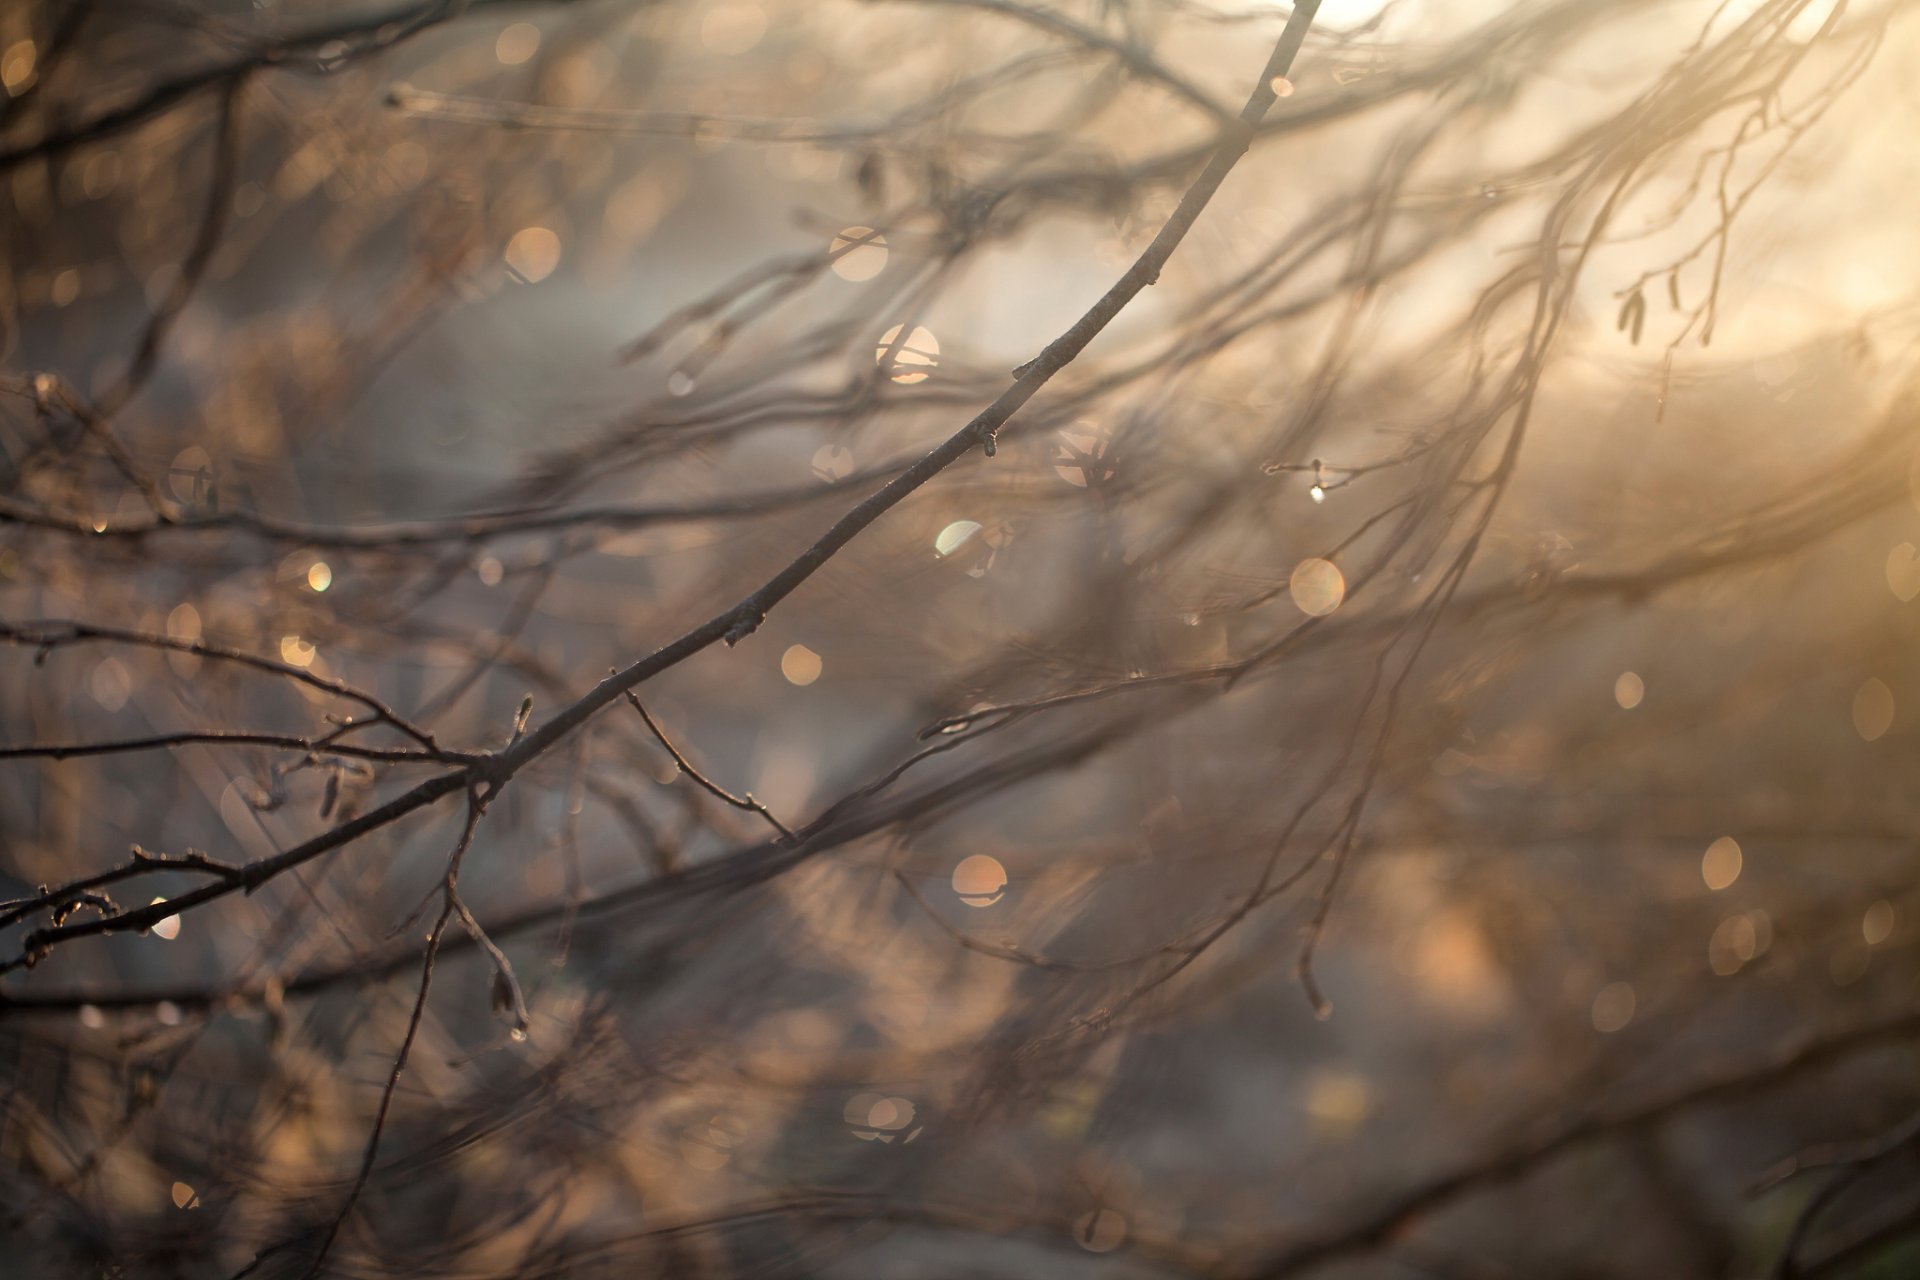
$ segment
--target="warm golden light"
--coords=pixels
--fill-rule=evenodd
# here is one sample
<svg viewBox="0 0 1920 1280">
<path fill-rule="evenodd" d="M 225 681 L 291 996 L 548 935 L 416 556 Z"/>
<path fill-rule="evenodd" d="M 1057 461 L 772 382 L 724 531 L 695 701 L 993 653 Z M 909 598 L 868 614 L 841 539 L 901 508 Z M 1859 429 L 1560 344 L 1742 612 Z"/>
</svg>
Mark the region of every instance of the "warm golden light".
<svg viewBox="0 0 1920 1280">
<path fill-rule="evenodd" d="M 1886 734 L 1893 725 L 1896 710 L 1894 696 L 1890 688 L 1878 678 L 1869 678 L 1856 691 L 1852 705 L 1852 721 L 1858 735 L 1866 742 L 1875 741 Z"/>
<path fill-rule="evenodd" d="M 316 646 L 297 635 L 288 634 L 282 637 L 279 646 L 281 660 L 289 665 L 305 669 L 313 664 L 317 653 Z"/>
<path fill-rule="evenodd" d="M 316 561 L 307 571 L 306 580 L 310 589 L 317 593 L 324 592 L 332 585 L 333 576 L 330 566 L 324 561 Z"/>
<path fill-rule="evenodd" d="M 953 890 L 967 906 L 979 908 L 991 906 L 1001 900 L 1009 878 L 1002 863 L 991 855 L 975 854 L 963 859 L 954 869 L 951 880 Z"/>
<path fill-rule="evenodd" d="M 935 336 L 925 327 L 915 327 L 905 339 L 901 341 L 902 325 L 894 325 L 882 335 L 876 347 L 876 363 L 888 370 L 893 382 L 904 385 L 924 382 L 929 376 L 929 371 L 939 364 L 940 346 Z"/>
<path fill-rule="evenodd" d="M 1740 845 L 1731 836 L 1723 836 L 1713 841 L 1706 850 L 1701 861 L 1701 874 L 1704 882 L 1710 890 L 1719 891 L 1730 887 L 1740 876 L 1743 866 L 1743 855 Z"/>
<path fill-rule="evenodd" d="M 90 692 L 102 709 L 108 712 L 117 712 L 125 706 L 131 697 L 133 686 L 131 673 L 118 659 L 109 657 L 102 660 L 94 667 L 89 680 Z"/>
<path fill-rule="evenodd" d="M 1289 579 L 1289 592 L 1295 605 L 1310 616 L 1319 617 L 1331 614 L 1343 604 L 1346 586 L 1342 573 L 1330 560 L 1310 558 L 1298 563 Z"/>
<path fill-rule="evenodd" d="M 1364 1077 L 1345 1071 L 1324 1071 L 1315 1075 L 1308 1084 L 1305 1100 L 1305 1107 L 1317 1130 L 1329 1137 L 1347 1137 L 1364 1124 L 1372 1109 L 1371 1091 Z"/>
<path fill-rule="evenodd" d="M 1722 976 L 1731 976 L 1759 953 L 1759 936 L 1752 918 L 1744 913 L 1726 918 L 1716 928 L 1709 942 L 1708 951 L 1709 964 L 1715 973 Z"/>
<path fill-rule="evenodd" d="M 1636 708 L 1643 700 L 1645 692 L 1644 680 L 1636 672 L 1628 671 L 1623 673 L 1616 679 L 1613 692 L 1616 703 L 1621 709 L 1630 710 Z"/>
<path fill-rule="evenodd" d="M 831 268 L 835 275 L 846 281 L 861 282 L 872 279 L 881 273 L 888 261 L 889 252 L 885 238 L 873 229 L 865 226 L 849 226 L 836 235 L 831 246 L 832 259 Z"/>
<path fill-rule="evenodd" d="M 17 96 L 31 87 L 37 77 L 37 47 L 32 39 L 22 39 L 9 46 L 0 55 L 0 86 L 11 96 Z"/>
<path fill-rule="evenodd" d="M 1903 602 L 1910 602 L 1920 595 L 1920 552 L 1911 542 L 1902 542 L 1891 548 L 1886 559 L 1885 572 L 1889 589 L 1895 597 Z"/>
<path fill-rule="evenodd" d="M 168 614 L 167 631 L 171 638 L 189 642 L 198 640 L 201 634 L 202 626 L 198 610 L 190 603 L 180 603 Z"/>
<path fill-rule="evenodd" d="M 701 41 L 708 49 L 717 54 L 736 55 L 747 52 L 760 42 L 767 28 L 767 16 L 763 6 L 750 0 L 729 0 L 710 9 L 701 23 Z"/>
<path fill-rule="evenodd" d="M 544 226 L 534 225 L 520 229 L 509 241 L 503 256 L 508 268 L 523 281 L 530 284 L 540 282 L 552 274 L 559 264 L 562 251 L 560 238 L 554 231 Z"/>
<path fill-rule="evenodd" d="M 820 678 L 823 670 L 823 661 L 820 655 L 802 644 L 794 644 L 784 651 L 780 660 L 780 668 L 783 675 L 791 684 L 804 687 L 812 684 Z"/>
<path fill-rule="evenodd" d="M 1878 945 L 1888 940 L 1893 934 L 1896 922 L 1895 909 L 1891 903 L 1883 899 L 1876 901 L 1867 908 L 1862 921 L 1862 935 L 1868 945 Z"/>
<path fill-rule="evenodd" d="M 180 915 L 174 914 L 163 918 L 151 926 L 151 934 L 163 940 L 172 940 L 178 937 L 181 927 Z M 165 903 L 167 899 L 156 896 L 149 905 L 159 905 Z"/>
<path fill-rule="evenodd" d="M 1112 477 L 1113 471 L 1105 459 L 1111 445 L 1111 433 L 1091 421 L 1079 420 L 1056 432 L 1053 460 L 1053 468 L 1056 475 L 1075 487 L 1096 487 Z"/>
<path fill-rule="evenodd" d="M 505 27 L 496 39 L 495 52 L 497 60 L 503 65 L 511 66 L 525 63 L 537 53 L 541 43 L 541 31 L 531 23 L 519 22 Z"/>
</svg>

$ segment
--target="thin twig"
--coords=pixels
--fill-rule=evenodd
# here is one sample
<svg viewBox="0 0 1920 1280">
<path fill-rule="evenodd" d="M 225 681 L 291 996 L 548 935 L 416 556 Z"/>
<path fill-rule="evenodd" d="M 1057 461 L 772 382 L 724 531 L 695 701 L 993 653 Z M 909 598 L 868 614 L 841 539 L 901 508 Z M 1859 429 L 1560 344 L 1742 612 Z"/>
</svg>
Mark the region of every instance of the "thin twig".
<svg viewBox="0 0 1920 1280">
<path fill-rule="evenodd" d="M 759 815 L 774 828 L 785 842 L 792 843 L 796 838 L 794 832 L 782 822 L 761 802 L 748 793 L 737 797 L 710 779 L 697 769 L 671 741 L 632 691 L 628 691 L 625 696 L 656 739 L 671 756 L 679 770 L 707 792 L 730 806 Z"/>
</svg>

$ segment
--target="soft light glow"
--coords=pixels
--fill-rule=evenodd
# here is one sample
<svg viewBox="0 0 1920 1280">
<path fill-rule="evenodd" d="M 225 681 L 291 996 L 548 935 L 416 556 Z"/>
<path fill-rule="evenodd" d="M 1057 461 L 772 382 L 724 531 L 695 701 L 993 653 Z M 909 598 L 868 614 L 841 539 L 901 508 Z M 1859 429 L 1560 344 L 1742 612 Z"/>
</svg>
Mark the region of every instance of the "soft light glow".
<svg viewBox="0 0 1920 1280">
<path fill-rule="evenodd" d="M 1882 944 L 1892 936 L 1896 921 L 1895 911 L 1891 903 L 1883 899 L 1876 901 L 1867 908 L 1862 921 L 1862 935 L 1869 946 Z"/>
<path fill-rule="evenodd" d="M 895 383 L 906 385 L 922 382 L 928 378 L 930 370 L 937 366 L 940 348 L 937 338 L 925 327 L 915 327 L 903 342 L 899 339 L 904 326 L 894 325 L 882 335 L 876 346 L 876 363 L 889 371 L 889 375 Z M 891 365 L 887 359 L 896 341 L 901 341 L 898 350 L 892 352 Z"/>
<path fill-rule="evenodd" d="M 485 556 L 476 564 L 476 574 L 483 585 L 490 587 L 498 585 L 503 579 L 504 567 L 498 559 L 492 556 Z"/>
<path fill-rule="evenodd" d="M 206 449 L 194 444 L 179 452 L 169 466 L 166 481 L 169 493 L 182 504 L 194 505 L 206 502 L 211 495 L 214 483 L 211 458 Z"/>
<path fill-rule="evenodd" d="M 162 918 L 151 927 L 151 934 L 164 940 L 172 940 L 178 937 L 181 926 L 180 916 L 176 914 Z M 163 897 L 155 897 L 149 905 L 160 905 L 168 901 Z"/>
<path fill-rule="evenodd" d="M 1081 1247 L 1092 1253 L 1106 1253 L 1118 1248 L 1126 1240 L 1127 1224 L 1125 1217 L 1114 1209 L 1101 1208 L 1082 1215 L 1074 1224 L 1074 1238 Z"/>
<path fill-rule="evenodd" d="M 540 282 L 553 273 L 560 261 L 562 249 L 560 238 L 554 231 L 544 226 L 533 225 L 520 229 L 509 241 L 503 255 L 506 265 L 523 281 L 530 284 Z"/>
<path fill-rule="evenodd" d="M 504 28 L 496 40 L 495 51 L 497 60 L 503 65 L 511 66 L 525 63 L 535 55 L 541 45 L 541 31 L 531 23 L 518 22 Z"/>
<path fill-rule="evenodd" d="M 199 1199 L 193 1187 L 181 1181 L 176 1181 L 172 1183 L 170 1194 L 173 1204 L 179 1209 L 189 1209 L 199 1207 Z"/>
<path fill-rule="evenodd" d="M 1707 887 L 1714 891 L 1724 890 L 1737 881 L 1743 869 L 1743 853 L 1737 842 L 1731 836 L 1723 836 L 1710 843 L 1703 856 L 1701 866 L 1701 875 Z"/>
<path fill-rule="evenodd" d="M 1621 709 L 1628 710 L 1636 708 L 1643 700 L 1645 692 L 1644 680 L 1636 672 L 1628 671 L 1622 673 L 1615 681 L 1613 693 L 1616 703 Z"/>
<path fill-rule="evenodd" d="M 0 86 L 11 96 L 17 96 L 31 87 L 37 77 L 37 47 L 32 39 L 23 39 L 8 46 L 0 56 Z"/>
<path fill-rule="evenodd" d="M 963 859 L 954 869 L 951 880 L 953 890 L 967 906 L 977 908 L 989 907 L 1000 901 L 1009 879 L 1003 865 L 991 855 L 975 854 Z"/>
<path fill-rule="evenodd" d="M 1292 96 L 1296 90 L 1294 85 L 1286 76 L 1274 76 L 1269 82 L 1269 87 L 1277 98 L 1286 98 Z"/>
<path fill-rule="evenodd" d="M 1708 949 L 1709 964 L 1713 971 L 1720 976 L 1731 976 L 1759 953 L 1759 940 L 1754 921 L 1745 913 L 1729 917 L 1721 922 L 1710 939 Z"/>
<path fill-rule="evenodd" d="M 1326 496 L 1326 490 L 1320 484 L 1316 483 L 1310 487 L 1309 494 L 1312 501 L 1317 504 L 1324 503 Z"/>
<path fill-rule="evenodd" d="M 784 651 L 780 660 L 780 667 L 783 675 L 792 685 L 804 687 L 812 684 L 820 678 L 823 670 L 823 660 L 819 654 L 802 644 L 794 644 Z"/>
<path fill-rule="evenodd" d="M 1625 982 L 1612 982 L 1601 988 L 1594 998 L 1591 1008 L 1592 1025 L 1599 1032 L 1610 1034 L 1623 1029 L 1632 1019 L 1636 1010 L 1637 1000 L 1633 987 Z"/>
<path fill-rule="evenodd" d="M 1911 542 L 1901 542 L 1890 549 L 1886 560 L 1885 571 L 1888 587 L 1895 597 L 1903 602 L 1910 602 L 1920 595 L 1920 552 Z"/>
<path fill-rule="evenodd" d="M 1895 716 L 1895 701 L 1891 689 L 1879 678 L 1869 678 L 1856 691 L 1852 705 L 1852 719 L 1856 731 L 1863 740 L 1871 742 L 1885 735 L 1892 726 Z"/>
<path fill-rule="evenodd" d="M 1317 1129 L 1331 1136 L 1344 1137 L 1355 1131 L 1364 1123 L 1371 1111 L 1371 1094 L 1365 1078 L 1347 1071 L 1325 1071 L 1315 1075 L 1309 1084 L 1305 1100 L 1305 1106 Z"/>
<path fill-rule="evenodd" d="M 189 642 L 198 640 L 202 631 L 201 619 L 197 609 L 190 603 L 179 604 L 169 613 L 167 623 L 167 632 L 170 638 Z"/>
<path fill-rule="evenodd" d="M 765 8 L 751 0 L 732 0 L 717 5 L 708 11 L 701 24 L 701 42 L 712 52 L 723 55 L 738 55 L 751 49 L 763 38 L 767 25 Z"/>
<path fill-rule="evenodd" d="M 316 646 L 297 635 L 282 636 L 279 645 L 281 660 L 291 666 L 306 668 L 312 665 L 317 653 Z"/>
<path fill-rule="evenodd" d="M 831 249 L 833 256 L 831 268 L 835 275 L 850 282 L 860 282 L 872 279 L 884 269 L 890 253 L 885 238 L 871 228 L 863 226 L 851 226 L 844 229 L 834 238 Z"/>
<path fill-rule="evenodd" d="M 1343 604 L 1346 586 L 1341 570 L 1330 561 L 1318 558 L 1309 558 L 1298 563 L 1289 579 L 1289 592 L 1296 606 L 1310 616 L 1319 617 L 1331 614 Z"/>
<path fill-rule="evenodd" d="M 913 1121 L 915 1108 L 911 1101 L 902 1097 L 887 1097 L 874 1104 L 869 1111 L 866 1123 L 875 1129 L 894 1130 L 903 1129 Z"/>
<path fill-rule="evenodd" d="M 848 448 L 835 444 L 827 444 L 815 451 L 811 461 L 813 473 L 821 480 L 829 483 L 841 480 L 852 474 L 855 468 L 855 456 Z"/>
<path fill-rule="evenodd" d="M 332 584 L 333 576 L 330 566 L 324 561 L 316 561 L 307 571 L 306 580 L 310 589 L 317 593 L 326 591 Z"/>
<path fill-rule="evenodd" d="M 957 520 L 945 526 L 935 538 L 935 551 L 937 556 L 943 559 L 950 556 L 962 548 L 981 531 L 982 527 L 978 522 L 970 520 Z"/>
<path fill-rule="evenodd" d="M 132 694 L 132 678 L 126 667 L 117 659 L 110 657 L 99 662 L 92 671 L 89 682 L 90 692 L 102 709 L 109 712 L 117 712 L 125 706 Z"/>
<path fill-rule="evenodd" d="M 1111 432 L 1089 420 L 1078 420 L 1056 432 L 1053 460 L 1055 475 L 1077 487 L 1097 487 L 1112 477 L 1113 469 L 1105 463 L 1111 444 Z"/>
</svg>

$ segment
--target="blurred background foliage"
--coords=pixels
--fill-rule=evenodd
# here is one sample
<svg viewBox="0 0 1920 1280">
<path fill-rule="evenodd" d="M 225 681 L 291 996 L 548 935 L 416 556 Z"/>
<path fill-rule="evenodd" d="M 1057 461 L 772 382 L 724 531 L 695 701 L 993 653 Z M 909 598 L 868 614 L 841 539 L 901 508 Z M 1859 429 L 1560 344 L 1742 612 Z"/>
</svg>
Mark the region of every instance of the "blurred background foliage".
<svg viewBox="0 0 1920 1280">
<path fill-rule="evenodd" d="M 1155 283 L 998 433 L 859 533 L 745 635 L 686 654 L 550 743 L 538 735 L 607 676 L 721 616 L 987 403 L 1149 245 L 1251 91 L 1290 10 L 1265 0 L 410 0 L 5 0 L 0 6 L 0 1230 L 23 1274 L 463 1276 L 1906 1276 L 1920 1270 L 1920 893 L 1915 892 L 1916 294 L 1920 23 L 1895 0 L 1325 0 L 1249 148 Z M 539 746 L 507 779 L 484 772 L 531 733 Z"/>
</svg>

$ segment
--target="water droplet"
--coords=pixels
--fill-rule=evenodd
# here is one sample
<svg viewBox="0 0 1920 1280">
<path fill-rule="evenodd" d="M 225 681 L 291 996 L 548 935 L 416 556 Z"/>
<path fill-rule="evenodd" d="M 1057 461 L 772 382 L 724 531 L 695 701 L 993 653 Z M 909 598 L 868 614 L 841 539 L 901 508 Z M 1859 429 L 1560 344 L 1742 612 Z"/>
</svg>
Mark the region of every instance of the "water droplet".
<svg viewBox="0 0 1920 1280">
<path fill-rule="evenodd" d="M 1317 504 L 1325 502 L 1326 490 L 1318 483 L 1312 485 L 1309 491 L 1312 501 Z"/>
</svg>

